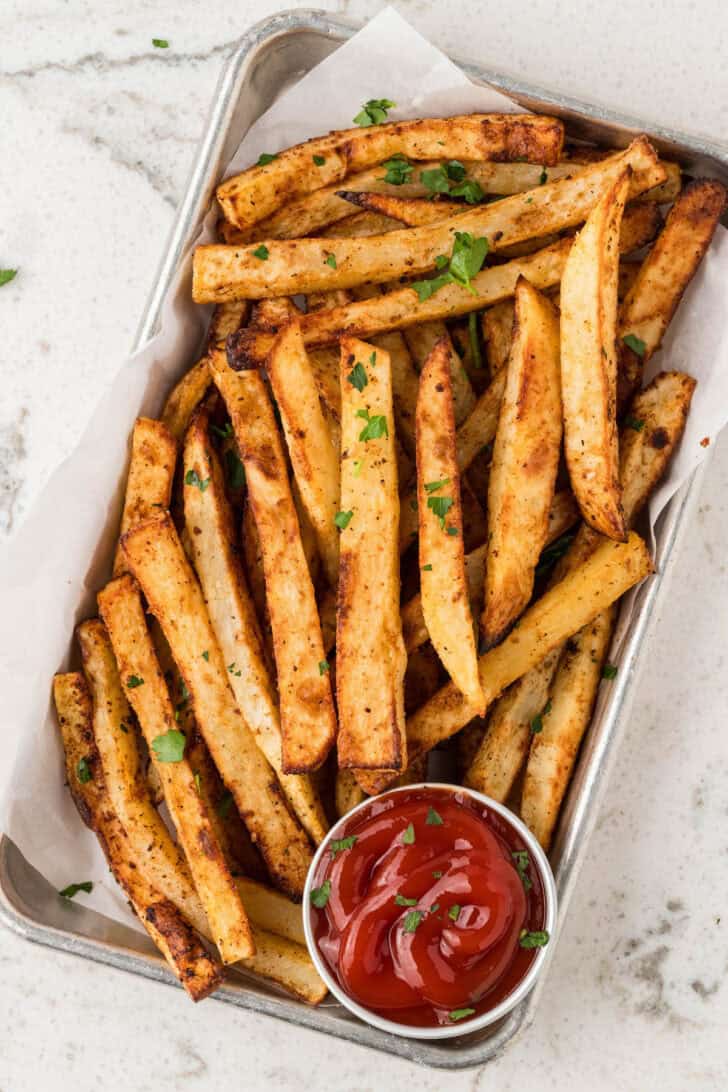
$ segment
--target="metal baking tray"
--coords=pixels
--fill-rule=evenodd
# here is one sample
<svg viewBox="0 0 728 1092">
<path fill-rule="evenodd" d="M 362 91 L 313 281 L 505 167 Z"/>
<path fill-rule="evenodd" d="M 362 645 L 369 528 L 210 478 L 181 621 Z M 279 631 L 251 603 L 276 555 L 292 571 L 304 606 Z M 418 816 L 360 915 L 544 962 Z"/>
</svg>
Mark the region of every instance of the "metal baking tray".
<svg viewBox="0 0 728 1092">
<path fill-rule="evenodd" d="M 135 340 L 135 351 L 151 337 L 159 322 L 162 303 L 185 250 L 196 235 L 222 172 L 248 128 L 288 85 L 297 80 L 351 36 L 359 28 L 315 9 L 280 13 L 255 25 L 243 36 L 224 67 L 183 200 Z M 649 635 L 677 557 L 679 536 L 690 523 L 706 463 L 674 498 L 661 518 L 659 572 L 643 585 L 629 636 L 620 654 L 620 672 L 589 731 L 565 805 L 552 857 L 563 920 L 608 779 L 609 770 L 627 721 L 637 674 L 645 659 Z M 160 981 L 176 983 L 146 936 L 77 904 L 62 900 L 6 836 L 0 837 L 0 921 L 27 939 Z M 388 1035 L 359 1022 L 331 1000 L 314 1009 L 284 996 L 261 983 L 236 972 L 216 995 L 218 999 L 429 1066 L 457 1069 L 480 1065 L 501 1053 L 533 1020 L 538 1002 L 539 987 L 493 1029 L 441 1043 L 428 1043 Z M 561 116 L 574 138 L 623 146 L 638 132 L 647 132 L 664 155 L 678 159 L 690 173 L 716 177 L 728 184 L 728 148 L 614 113 L 519 81 L 482 66 L 454 58 L 473 80 L 503 91 L 527 108 Z M 557 944 L 550 944 L 550 959 Z"/>
</svg>

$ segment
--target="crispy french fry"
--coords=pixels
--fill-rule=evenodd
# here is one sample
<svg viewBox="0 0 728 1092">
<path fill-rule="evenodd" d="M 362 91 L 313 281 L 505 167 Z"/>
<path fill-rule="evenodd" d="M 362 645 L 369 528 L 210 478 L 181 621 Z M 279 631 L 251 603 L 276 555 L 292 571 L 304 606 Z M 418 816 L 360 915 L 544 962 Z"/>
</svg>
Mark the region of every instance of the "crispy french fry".
<svg viewBox="0 0 728 1092">
<path fill-rule="evenodd" d="M 585 520 L 596 530 L 617 540 L 625 540 L 625 526 L 620 494 L 616 410 L 617 361 L 615 344 L 618 276 L 618 239 L 622 215 L 630 184 L 629 173 L 626 169 L 605 191 L 576 240 L 565 266 L 561 288 L 561 362 L 565 457 L 573 490 Z"/>
<path fill-rule="evenodd" d="M 292 498 L 282 446 L 269 397 L 262 377 L 256 372 L 235 373 L 220 359 L 211 357 L 211 371 L 230 414 L 246 472 L 249 494 L 262 549 L 268 609 L 270 614 L 277 670 L 282 738 L 282 766 L 287 773 L 300 773 L 320 767 L 335 740 L 336 723 L 328 671 L 322 666 L 325 660 L 314 591 L 302 548 L 299 524 Z"/>
<path fill-rule="evenodd" d="M 238 876 L 235 881 L 239 892 L 252 921 L 260 928 L 291 941 L 305 948 L 306 945 L 301 904 L 293 901 L 282 893 L 244 876 Z"/>
<path fill-rule="evenodd" d="M 207 352 L 224 349 L 225 342 L 228 336 L 245 324 L 249 315 L 250 305 L 247 300 L 227 301 L 214 309 L 207 335 Z"/>
<path fill-rule="evenodd" d="M 169 507 L 177 453 L 177 445 L 173 436 L 160 421 L 142 417 L 136 420 L 132 435 L 130 463 L 120 529 L 120 536 L 133 526 L 158 511 Z M 121 549 L 117 548 L 114 563 L 114 574 L 118 575 L 125 570 Z"/>
<path fill-rule="evenodd" d="M 614 626 L 617 611 L 613 605 L 566 642 L 550 692 L 549 703 L 539 721 L 539 731 L 532 736 L 519 813 L 544 848 L 548 850 L 562 801 L 568 785 L 582 739 L 590 720 Z"/>
<path fill-rule="evenodd" d="M 115 878 L 124 891 L 140 921 L 191 998 L 197 1002 L 215 990 L 222 980 L 222 968 L 218 960 L 210 956 L 174 904 L 146 880 L 142 860 L 137 863 L 128 838 L 110 799 L 100 757 L 94 739 L 91 698 L 83 676 L 79 673 L 55 675 L 53 689 L 64 751 L 67 781 L 73 798 L 82 820 L 97 836 Z M 91 776 L 79 777 L 80 762 Z"/>
<path fill-rule="evenodd" d="M 207 356 L 204 356 L 183 375 L 167 398 L 161 416 L 161 421 L 173 438 L 179 443 L 182 439 L 192 414 L 204 397 L 211 383 L 208 366 Z"/>
<path fill-rule="evenodd" d="M 288 241 L 267 240 L 264 260 L 251 249 L 214 244 L 197 248 L 193 262 L 193 298 L 200 303 L 351 287 L 365 282 L 384 283 L 404 275 L 411 276 L 433 269 L 439 256 L 451 253 L 457 232 L 488 237 L 492 249 L 498 250 L 518 242 L 575 226 L 587 218 L 604 188 L 628 167 L 633 169 L 629 193 L 633 198 L 665 177 L 649 140 L 640 136 L 625 151 L 584 169 L 577 177 L 546 184 L 531 192 L 527 201 L 520 195 L 463 212 L 437 223 L 362 239 L 303 239 Z"/>
<path fill-rule="evenodd" d="M 335 791 L 335 805 L 337 815 L 340 819 L 366 798 L 366 794 L 357 781 L 355 771 L 351 769 L 339 769 L 336 774 Z"/>
<path fill-rule="evenodd" d="M 484 608 L 480 625 L 487 645 L 496 644 L 528 603 L 533 591 L 535 568 L 548 535 L 548 517 L 553 498 L 561 448 L 562 428 L 559 362 L 559 320 L 554 306 L 523 279 L 516 285 L 514 334 L 491 464 L 488 493 L 489 529 Z"/>
<path fill-rule="evenodd" d="M 495 377 L 507 363 L 511 345 L 514 319 L 514 304 L 512 300 L 506 300 L 484 310 L 482 316 L 482 331 L 485 344 L 487 362 L 490 370 L 491 379 Z"/>
<path fill-rule="evenodd" d="M 361 769 L 403 769 L 406 765 L 403 682 L 406 662 L 399 615 L 398 517 L 399 507 L 392 410 L 391 366 L 387 353 L 349 337 L 341 342 L 342 431 L 341 494 L 341 535 L 337 622 L 337 693 L 340 722 L 338 742 L 339 766 Z"/>
<path fill-rule="evenodd" d="M 142 680 L 142 684 L 134 687 L 127 686 L 127 691 L 162 782 L 165 799 L 214 940 L 225 964 L 253 955 L 254 947 L 248 918 L 216 837 L 206 808 L 196 789 L 193 770 L 183 753 L 179 758 L 163 758 L 163 743 L 180 735 L 172 704 L 146 624 L 140 594 L 132 578 L 126 574 L 107 585 L 98 595 L 99 607 L 109 635 L 121 678 Z"/>
<path fill-rule="evenodd" d="M 271 676 L 275 681 L 275 662 L 271 627 L 266 595 L 261 545 L 251 505 L 248 497 L 244 506 L 241 533 L 247 580 L 264 646 L 266 661 Z"/>
<path fill-rule="evenodd" d="M 487 706 L 505 689 L 534 666 L 571 634 L 575 633 L 652 571 L 652 562 L 644 542 L 633 532 L 624 544 L 604 539 L 583 565 L 568 574 L 557 587 L 549 590 L 525 612 L 518 627 L 502 643 L 480 657 L 479 670 Z M 473 707 L 450 682 L 407 721 L 407 737 L 410 760 L 427 752 L 462 728 L 476 714 Z M 392 775 L 380 774 L 361 782 L 367 792 L 379 792 L 390 783 Z"/>
<path fill-rule="evenodd" d="M 406 650 L 409 654 L 427 641 L 429 636 L 423 612 L 421 596 L 419 592 L 406 602 L 401 608 L 402 627 Z M 575 524 L 580 514 L 570 491 L 566 490 L 555 494 L 549 514 L 546 544 L 550 544 L 559 538 Z M 484 592 L 487 541 L 465 555 L 465 568 L 469 600 L 472 606 L 477 606 L 482 600 Z"/>
<path fill-rule="evenodd" d="M 268 298 L 257 301 L 251 310 L 250 325 L 255 327 L 259 326 L 268 330 L 278 331 L 301 314 L 299 308 L 286 296 Z"/>
<path fill-rule="evenodd" d="M 360 239 L 373 236 L 386 234 L 400 228 L 399 223 L 386 216 L 371 212 L 363 211 L 336 223 L 327 228 L 320 233 L 321 239 Z"/>
<path fill-rule="evenodd" d="M 444 323 L 439 321 L 432 321 L 409 327 L 404 335 L 415 361 L 421 369 L 437 343 L 444 341 L 447 349 L 450 370 L 455 422 L 459 426 L 472 411 L 477 400 L 466 372 L 456 351 Z"/>
<path fill-rule="evenodd" d="M 332 344 L 343 334 L 363 336 L 375 335 L 387 330 L 408 328 L 418 323 L 459 317 L 512 297 L 518 276 L 525 276 L 537 289 L 546 290 L 559 285 L 567 256 L 574 242 L 573 237 L 567 237 L 533 254 L 485 269 L 471 280 L 471 290 L 458 284 L 447 284 L 426 300 L 419 300 L 415 290 L 408 287 L 394 289 L 375 299 L 350 303 L 321 312 L 314 312 L 301 317 L 301 330 L 307 347 Z M 273 335 L 267 331 L 251 329 L 240 331 L 228 345 L 228 355 L 233 367 L 256 367 L 264 362 L 272 346 Z M 621 253 L 630 253 L 653 239 L 657 223 L 654 212 L 645 218 L 638 203 L 628 207 L 623 218 L 619 244 Z"/>
<path fill-rule="evenodd" d="M 340 131 L 285 150 L 264 166 L 255 166 L 224 181 L 217 189 L 217 196 L 226 219 L 243 230 L 270 215 L 293 198 L 312 193 L 343 179 L 352 172 L 360 171 L 399 153 L 416 160 L 448 158 L 514 160 L 524 157 L 530 162 L 552 164 L 557 162 L 563 145 L 563 124 L 547 116 L 523 115 L 473 114 L 443 119 L 422 119 Z M 326 160 L 321 165 L 314 163 L 314 157 Z"/>
<path fill-rule="evenodd" d="M 417 407 L 417 491 L 419 534 L 418 538 L 422 610 L 428 632 L 434 647 L 455 685 L 478 709 L 483 699 L 478 673 L 474 626 L 467 589 L 464 554 L 459 472 L 457 462 L 449 338 L 444 338 L 435 344 L 422 369 Z"/>
<path fill-rule="evenodd" d="M 253 957 L 236 965 L 239 969 L 268 978 L 295 996 L 309 1004 L 317 1005 L 327 996 L 327 988 L 317 973 L 305 947 L 297 943 L 256 926 L 254 932 L 256 951 Z"/>
<path fill-rule="evenodd" d="M 229 685 L 228 672 L 205 607 L 204 600 L 169 516 L 152 519 L 129 532 L 122 541 L 128 564 L 141 586 L 150 608 L 159 621 L 191 695 L 197 722 L 217 767 L 267 865 L 275 884 L 294 896 L 300 896 L 311 857 L 310 846 L 304 832 L 288 811 L 275 773 L 257 747 L 253 733 L 242 716 Z"/>
<path fill-rule="evenodd" d="M 225 496 L 221 467 L 209 438 L 207 413 L 198 411 L 187 433 L 184 452 L 184 476 L 197 475 L 196 480 L 208 482 L 205 490 L 193 485 L 185 486 L 185 517 L 191 545 L 193 563 L 199 579 L 210 619 L 229 672 L 229 683 L 243 716 L 253 732 L 259 747 L 278 775 L 289 804 L 314 842 L 319 843 L 328 828 L 320 802 L 308 776 L 283 774 L 281 755 L 281 728 L 274 687 L 267 668 L 258 624 L 240 563 L 232 515 Z"/>
<path fill-rule="evenodd" d="M 293 320 L 280 334 L 268 359 L 268 375 L 280 413 L 290 458 L 304 507 L 311 523 L 329 584 L 335 588 L 338 578 L 339 541 L 334 519 L 339 507 L 339 469 L 337 453 L 331 439 L 330 430 L 322 412 L 315 378 L 302 340 L 298 323 Z"/>
<path fill-rule="evenodd" d="M 669 213 L 663 230 L 643 262 L 635 281 L 621 305 L 618 320 L 618 400 L 621 407 L 640 384 L 645 364 L 659 347 L 668 325 L 687 287 L 695 273 L 710 243 L 726 204 L 726 189 L 719 181 L 702 179 L 694 181 L 687 185 Z"/>
</svg>

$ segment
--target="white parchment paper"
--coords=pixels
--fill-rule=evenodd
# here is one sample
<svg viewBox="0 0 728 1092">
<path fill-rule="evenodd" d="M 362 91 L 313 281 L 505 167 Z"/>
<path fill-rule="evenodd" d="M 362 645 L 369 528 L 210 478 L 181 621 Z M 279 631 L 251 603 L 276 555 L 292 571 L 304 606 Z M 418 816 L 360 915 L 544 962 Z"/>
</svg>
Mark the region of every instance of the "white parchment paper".
<svg viewBox="0 0 728 1092">
<path fill-rule="evenodd" d="M 53 474 L 22 527 L 0 555 L 3 588 L 0 624 L 2 716 L 0 740 L 0 826 L 18 845 L 25 857 L 56 887 L 90 879 L 94 882 L 93 894 L 77 898 L 128 925 L 135 921 L 109 874 L 95 839 L 82 825 L 64 785 L 62 755 L 51 707 L 51 676 L 71 665 L 73 625 L 96 612 L 95 593 L 109 577 L 114 538 L 117 532 L 131 429 L 138 414 L 157 415 L 172 384 L 192 362 L 203 332 L 204 314 L 189 299 L 190 257 L 188 253 L 164 307 L 161 331 L 146 347 L 121 365 L 74 451 Z M 333 128 L 347 127 L 366 99 L 386 97 L 396 102 L 391 119 L 480 111 L 511 111 L 518 108 L 500 93 L 474 86 L 454 64 L 413 30 L 393 9 L 386 9 L 277 101 L 250 129 L 229 167 L 228 174 L 256 161 L 261 152 L 273 152 Z M 653 498 L 650 515 L 653 524 L 664 505 L 707 453 L 703 437 L 713 442 L 728 413 L 728 323 L 725 314 L 728 273 L 728 234 L 722 228 L 687 295 L 665 345 L 654 362 L 655 369 L 682 368 L 700 380 L 684 439 L 669 476 Z M 210 237 L 213 215 L 209 216 L 200 239 Z"/>
</svg>

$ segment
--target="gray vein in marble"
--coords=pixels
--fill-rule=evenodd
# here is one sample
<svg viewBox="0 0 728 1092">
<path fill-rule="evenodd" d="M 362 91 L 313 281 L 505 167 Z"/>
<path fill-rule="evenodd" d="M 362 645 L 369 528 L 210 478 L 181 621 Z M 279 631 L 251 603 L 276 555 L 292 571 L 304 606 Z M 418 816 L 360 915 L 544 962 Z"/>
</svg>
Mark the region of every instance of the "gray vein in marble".
<svg viewBox="0 0 728 1092">
<path fill-rule="evenodd" d="M 148 182 L 152 189 L 162 197 L 163 201 L 175 209 L 179 199 L 179 194 L 172 179 L 167 175 L 154 169 L 149 163 L 139 159 L 129 159 L 125 157 L 121 150 L 97 133 L 91 133 L 83 126 L 65 124 L 60 128 L 63 133 L 79 137 L 88 145 L 93 148 L 102 149 L 107 152 L 113 162 L 138 175 Z"/>
<path fill-rule="evenodd" d="M 16 508 L 19 494 L 24 481 L 19 470 L 27 455 L 25 432 L 28 415 L 28 410 L 22 406 L 15 421 L 0 427 L 0 530 L 6 535 L 12 530 L 17 513 Z"/>
<path fill-rule="evenodd" d="M 75 61 L 68 63 L 53 61 L 16 70 L 0 70 L 0 79 L 31 79 L 38 75 L 48 72 L 59 72 L 73 75 L 91 71 L 102 73 L 134 67 L 151 62 L 178 67 L 182 65 L 202 63 L 231 50 L 239 40 L 235 38 L 215 46 L 208 51 L 181 53 L 166 50 L 140 54 L 125 58 L 110 58 L 100 51 L 83 55 Z"/>
</svg>

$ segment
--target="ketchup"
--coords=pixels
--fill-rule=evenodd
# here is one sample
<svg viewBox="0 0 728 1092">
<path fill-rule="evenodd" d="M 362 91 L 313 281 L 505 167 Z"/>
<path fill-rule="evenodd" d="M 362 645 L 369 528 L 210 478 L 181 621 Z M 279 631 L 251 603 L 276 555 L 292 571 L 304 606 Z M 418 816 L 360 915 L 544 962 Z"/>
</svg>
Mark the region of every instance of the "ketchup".
<svg viewBox="0 0 728 1092">
<path fill-rule="evenodd" d="M 456 790 L 420 788 L 376 798 L 344 824 L 341 837 L 331 842 L 318 865 L 311 894 L 313 931 L 319 950 L 343 990 L 360 1005 L 398 1023 L 421 1026 L 447 1025 L 490 1010 L 507 997 L 524 977 L 548 934 L 544 933 L 545 897 L 541 881 L 517 832 L 498 813 Z"/>
</svg>

